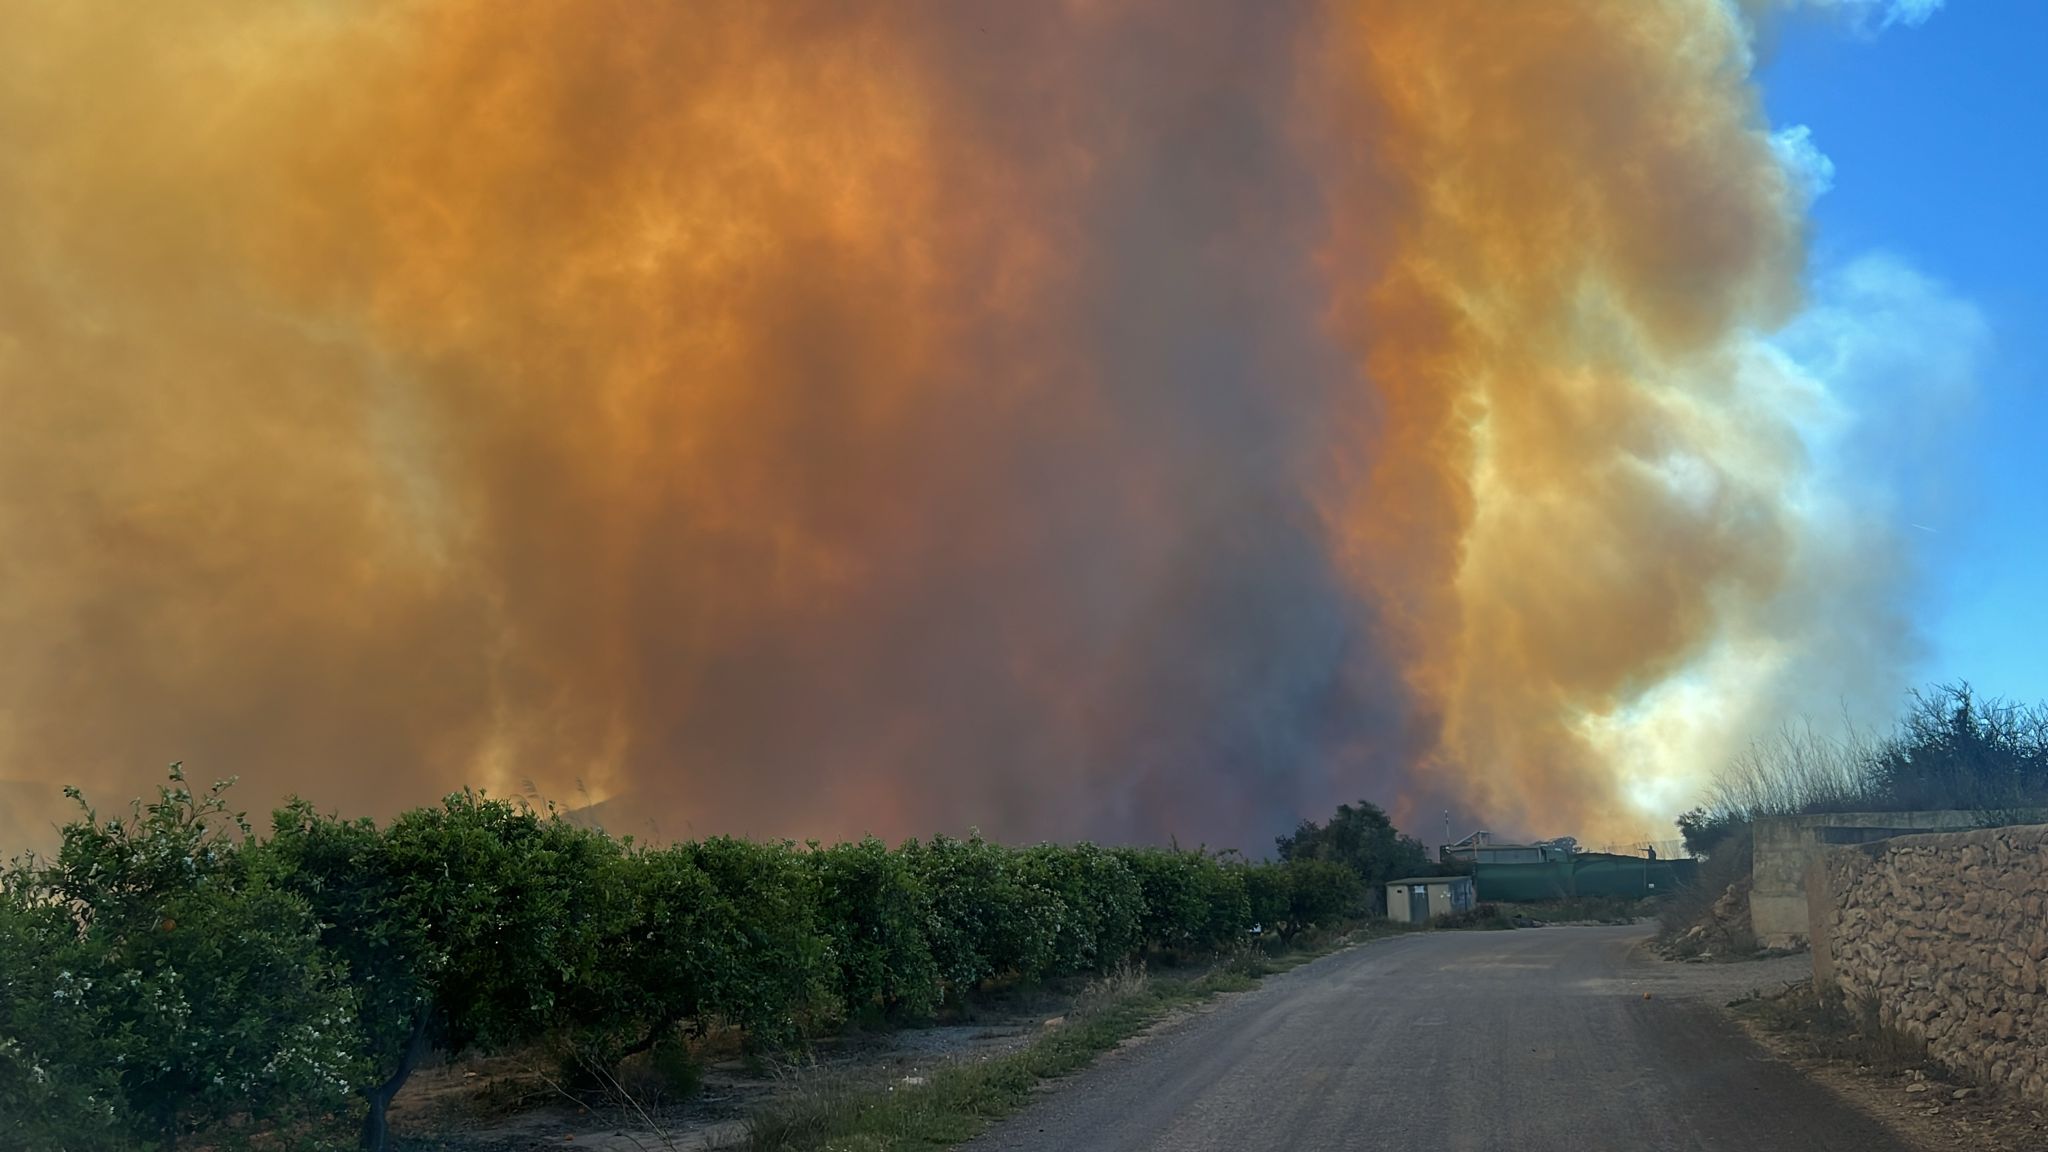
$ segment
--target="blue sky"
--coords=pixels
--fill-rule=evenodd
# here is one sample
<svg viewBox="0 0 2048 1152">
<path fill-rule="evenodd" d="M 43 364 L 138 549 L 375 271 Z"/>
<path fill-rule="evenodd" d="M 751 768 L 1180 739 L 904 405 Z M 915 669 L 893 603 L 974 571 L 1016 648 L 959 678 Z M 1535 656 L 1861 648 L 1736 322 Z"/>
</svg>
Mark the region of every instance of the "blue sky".
<svg viewBox="0 0 2048 1152">
<path fill-rule="evenodd" d="M 1915 26 L 1872 19 L 1853 29 L 1837 13 L 1806 11 L 1782 22 L 1764 46 L 1758 72 L 1774 126 L 1808 126 L 1812 144 L 1832 162 L 1832 188 L 1813 203 L 1813 300 L 1822 314 L 1852 295 L 1858 269 L 1911 284 L 1903 293 L 1886 288 L 1874 311 L 1864 293 L 1863 379 L 1848 400 L 1862 416 L 1891 426 L 1881 458 L 1866 458 L 1868 490 L 1903 522 L 1924 574 L 1908 608 L 1927 642 L 1920 680 L 1968 679 L 1985 693 L 2048 701 L 2048 333 L 2048 90 L 2040 49 L 2048 42 L 2048 4 L 2038 0 L 1953 0 Z"/>
</svg>

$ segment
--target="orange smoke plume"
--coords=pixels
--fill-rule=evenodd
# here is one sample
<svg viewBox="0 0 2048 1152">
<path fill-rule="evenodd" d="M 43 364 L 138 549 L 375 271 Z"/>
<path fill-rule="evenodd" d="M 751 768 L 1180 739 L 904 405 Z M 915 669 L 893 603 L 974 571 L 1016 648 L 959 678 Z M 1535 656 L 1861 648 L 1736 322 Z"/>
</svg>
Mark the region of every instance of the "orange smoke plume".
<svg viewBox="0 0 2048 1152">
<path fill-rule="evenodd" d="M 244 779 L 247 803 L 298 790 L 324 804 L 382 813 L 466 783 L 602 802 L 621 831 L 837 835 L 977 826 L 1001 836 L 1202 837 L 1252 848 L 1296 817 L 1363 793 L 1561 831 L 1619 827 L 1677 807 L 1629 779 L 1685 780 L 1704 744 L 1670 740 L 1662 688 L 1765 616 L 1799 562 L 1798 437 L 1742 380 L 1747 339 L 1793 307 L 1800 209 L 1745 80 L 1746 29 L 1715 0 L 1653 5 L 1083 3 L 993 6 L 399 0 L 343 6 L 232 2 L 172 9 L 0 0 L 0 206 L 15 257 L 0 265 L 0 735 L 0 838 L 34 838 L 50 781 L 126 794 L 171 758 Z"/>
<path fill-rule="evenodd" d="M 1773 153 L 1747 73 L 1747 29 L 1729 6 L 1706 3 L 1520 5 L 1357 3 L 1340 16 L 1326 61 L 1330 89 L 1368 113 L 1345 124 L 1372 146 L 1344 172 L 1348 187 L 1395 188 L 1404 199 L 1399 223 L 1338 215 L 1331 257 L 1343 267 L 1385 266 L 1375 277 L 1337 277 L 1338 323 L 1374 385 L 1385 431 L 1328 501 L 1351 571 L 1383 607 L 1411 687 L 1443 717 L 1435 767 L 1461 778 L 1461 795 L 1476 809 L 1586 825 L 1620 835 L 1648 825 L 1643 797 L 1677 808 L 1690 800 L 1656 785 L 1701 766 L 1671 763 L 1670 717 L 1642 704 L 1719 644 L 1758 640 L 1745 614 L 1782 596 L 1801 527 L 1790 504 L 1804 449 L 1785 413 L 1753 383 L 1755 338 L 1792 315 L 1801 264 L 1801 192 Z M 1745 718 L 1711 715 L 1728 701 L 1692 699 L 1693 723 L 1726 724 L 1739 739 Z"/>
</svg>

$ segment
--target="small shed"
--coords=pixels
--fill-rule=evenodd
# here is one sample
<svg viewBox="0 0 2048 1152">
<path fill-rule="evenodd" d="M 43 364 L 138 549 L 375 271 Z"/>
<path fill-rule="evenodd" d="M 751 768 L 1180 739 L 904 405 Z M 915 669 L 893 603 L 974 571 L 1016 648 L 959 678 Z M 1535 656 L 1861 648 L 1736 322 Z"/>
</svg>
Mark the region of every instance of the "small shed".
<svg viewBox="0 0 2048 1152">
<path fill-rule="evenodd" d="M 1388 918 L 1398 922 L 1423 923 L 1433 918 L 1471 909 L 1476 904 L 1473 880 L 1470 876 L 1410 877 L 1389 882 L 1386 889 Z"/>
</svg>

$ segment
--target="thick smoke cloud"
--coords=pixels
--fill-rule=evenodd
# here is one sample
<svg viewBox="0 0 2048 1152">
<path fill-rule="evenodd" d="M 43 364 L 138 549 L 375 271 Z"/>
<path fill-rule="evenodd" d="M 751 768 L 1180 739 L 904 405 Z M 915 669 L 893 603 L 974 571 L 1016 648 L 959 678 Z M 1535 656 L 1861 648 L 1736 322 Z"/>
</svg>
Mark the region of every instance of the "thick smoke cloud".
<svg viewBox="0 0 2048 1152">
<path fill-rule="evenodd" d="M 1803 528 L 1780 504 L 1802 467 L 1798 436 L 1737 371 L 1745 338 L 1792 313 L 1800 207 L 1742 75 L 1743 31 L 1722 6 L 1070 2 L 1044 5 L 234 3 L 171 9 L 0 0 L 0 206 L 14 258 L 0 264 L 0 776 L 130 795 L 172 758 L 243 779 L 248 804 L 298 790 L 323 804 L 383 813 L 467 783 L 594 802 L 622 832 L 897 836 L 976 825 L 995 835 L 1203 840 L 1254 849 L 1295 818 L 1365 794 L 1430 820 L 1446 804 L 1510 827 L 1613 827 L 1636 817 L 1599 730 L 1786 588 Z M 29 837 L 42 815 L 8 792 L 0 837 Z"/>
<path fill-rule="evenodd" d="M 1790 381 L 1770 370 L 1763 335 L 1792 319 L 1799 304 L 1803 213 L 1822 157 L 1789 167 L 1747 81 L 1750 28 L 1736 8 L 1715 3 L 1616 5 L 1589 3 L 1510 6 L 1354 4 L 1340 17 L 1329 66 L 1335 87 L 1378 111 L 1362 178 L 1411 196 L 1388 270 L 1339 294 L 1341 323 L 1374 384 L 1388 432 L 1331 500 L 1361 581 L 1388 611 L 1411 687 L 1443 710 L 1434 766 L 1458 778 L 1481 811 L 1548 815 L 1615 835 L 1646 834 L 1749 736 L 1820 699 L 1893 695 L 1911 648 L 1899 603 L 1907 574 L 1894 529 L 1845 520 L 1816 498 L 1800 413 L 1828 401 L 1823 380 Z M 1386 243 L 1369 218 L 1338 218 L 1339 250 L 1380 251 Z"/>
</svg>

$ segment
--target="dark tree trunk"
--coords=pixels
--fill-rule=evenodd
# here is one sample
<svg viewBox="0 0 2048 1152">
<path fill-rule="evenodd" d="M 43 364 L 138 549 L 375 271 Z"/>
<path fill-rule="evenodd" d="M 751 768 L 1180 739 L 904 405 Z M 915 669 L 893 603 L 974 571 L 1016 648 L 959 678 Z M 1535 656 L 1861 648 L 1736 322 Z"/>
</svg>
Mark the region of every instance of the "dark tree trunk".
<svg viewBox="0 0 2048 1152">
<path fill-rule="evenodd" d="M 388 1141 L 388 1107 L 427 1051 L 428 1011 L 423 1006 L 416 1017 L 412 1032 L 394 1073 L 379 1085 L 363 1090 L 368 1104 L 361 1135 L 362 1145 L 366 1152 L 386 1152 Z"/>
<path fill-rule="evenodd" d="M 620 1060 L 648 1051 L 661 1041 L 678 1022 L 673 1018 L 664 1018 L 653 1026 L 643 1037 L 624 1048 L 619 1055 Z"/>
</svg>

